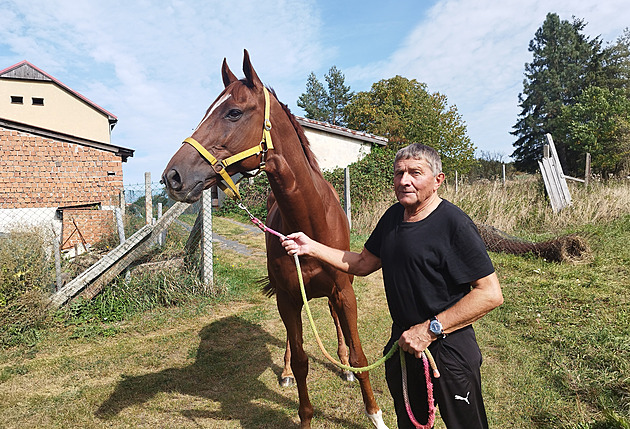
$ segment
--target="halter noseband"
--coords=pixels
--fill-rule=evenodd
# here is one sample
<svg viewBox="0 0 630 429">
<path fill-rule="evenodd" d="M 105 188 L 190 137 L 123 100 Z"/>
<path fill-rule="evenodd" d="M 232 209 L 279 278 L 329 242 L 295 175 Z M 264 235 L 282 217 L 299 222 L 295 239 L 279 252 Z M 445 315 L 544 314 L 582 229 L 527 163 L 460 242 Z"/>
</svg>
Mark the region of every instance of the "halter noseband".
<svg viewBox="0 0 630 429">
<path fill-rule="evenodd" d="M 228 166 L 254 155 L 258 155 L 262 153 L 263 155 L 260 165 L 260 170 L 264 170 L 265 164 L 264 157 L 268 149 L 273 149 L 272 141 L 270 131 L 272 127 L 270 120 L 270 109 L 269 92 L 263 85 L 263 89 L 265 100 L 263 132 L 262 138 L 259 144 L 251 148 L 238 153 L 222 160 L 216 158 L 198 142 L 194 138 L 190 137 L 186 138 L 182 143 L 188 143 L 198 151 L 200 155 L 210 163 L 216 173 L 218 173 L 226 184 L 218 183 L 222 190 L 230 197 L 235 200 L 240 199 L 240 194 L 236 185 L 226 170 Z"/>
</svg>

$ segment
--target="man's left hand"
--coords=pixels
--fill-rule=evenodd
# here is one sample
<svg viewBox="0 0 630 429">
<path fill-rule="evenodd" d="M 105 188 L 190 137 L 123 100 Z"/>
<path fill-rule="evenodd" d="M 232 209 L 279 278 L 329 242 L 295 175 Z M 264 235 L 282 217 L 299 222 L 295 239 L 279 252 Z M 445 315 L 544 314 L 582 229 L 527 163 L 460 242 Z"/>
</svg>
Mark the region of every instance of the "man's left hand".
<svg viewBox="0 0 630 429">
<path fill-rule="evenodd" d="M 420 358 L 422 353 L 436 338 L 429 330 L 429 322 L 428 320 L 420 324 L 413 326 L 402 334 L 398 342 L 400 348 L 409 353 L 415 354 L 416 358 Z"/>
</svg>

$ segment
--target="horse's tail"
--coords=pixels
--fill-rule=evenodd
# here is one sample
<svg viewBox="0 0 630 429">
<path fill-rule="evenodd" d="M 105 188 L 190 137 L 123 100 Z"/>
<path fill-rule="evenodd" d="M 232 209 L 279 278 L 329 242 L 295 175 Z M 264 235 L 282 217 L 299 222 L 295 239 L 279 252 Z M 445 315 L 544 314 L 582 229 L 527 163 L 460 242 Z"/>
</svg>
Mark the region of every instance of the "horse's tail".
<svg viewBox="0 0 630 429">
<path fill-rule="evenodd" d="M 256 282 L 260 287 L 264 295 L 269 298 L 275 295 L 275 288 L 271 283 L 268 276 L 266 276 L 257 280 Z"/>
</svg>

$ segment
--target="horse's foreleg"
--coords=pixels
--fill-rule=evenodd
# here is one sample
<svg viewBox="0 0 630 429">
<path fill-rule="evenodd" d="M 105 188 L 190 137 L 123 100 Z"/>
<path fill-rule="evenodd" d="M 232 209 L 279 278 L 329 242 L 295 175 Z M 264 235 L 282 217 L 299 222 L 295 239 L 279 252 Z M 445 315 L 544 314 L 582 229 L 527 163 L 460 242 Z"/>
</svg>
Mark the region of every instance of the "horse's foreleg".
<svg viewBox="0 0 630 429">
<path fill-rule="evenodd" d="M 280 379 L 280 386 L 285 387 L 289 387 L 295 385 L 295 379 L 291 367 L 291 353 L 289 339 L 287 335 L 286 348 L 285 347 L 284 361 L 284 367 Z"/>
<path fill-rule="evenodd" d="M 338 347 L 337 354 L 339 358 L 341 363 L 345 365 L 350 365 L 349 361 L 349 357 L 348 348 L 345 343 L 343 331 L 340 324 L 338 315 L 337 315 L 332 304 L 329 299 L 328 303 L 330 312 L 334 322 L 336 330 L 338 343 Z M 342 378 L 346 381 L 351 382 L 356 380 L 354 373 L 348 370 L 342 370 Z"/>
<path fill-rule="evenodd" d="M 309 398 L 306 382 L 308 371 L 308 358 L 303 348 L 302 327 L 301 312 L 302 304 L 293 302 L 287 294 L 278 291 L 276 294 L 277 300 L 277 306 L 286 329 L 289 344 L 291 365 L 297 386 L 299 398 L 299 409 L 298 413 L 301 420 L 300 429 L 309 429 L 311 426 L 311 422 L 313 415 L 313 408 Z"/>
<path fill-rule="evenodd" d="M 330 297 L 330 301 L 338 315 L 341 327 L 350 350 L 350 362 L 353 367 L 363 367 L 368 365 L 367 360 L 362 349 L 358 333 L 357 320 L 357 307 L 355 294 L 349 282 L 345 287 L 340 288 Z M 376 402 L 369 378 L 369 371 L 355 374 L 359 381 L 366 412 L 370 420 L 377 429 L 385 429 L 387 428 L 382 419 L 382 414 Z"/>
</svg>

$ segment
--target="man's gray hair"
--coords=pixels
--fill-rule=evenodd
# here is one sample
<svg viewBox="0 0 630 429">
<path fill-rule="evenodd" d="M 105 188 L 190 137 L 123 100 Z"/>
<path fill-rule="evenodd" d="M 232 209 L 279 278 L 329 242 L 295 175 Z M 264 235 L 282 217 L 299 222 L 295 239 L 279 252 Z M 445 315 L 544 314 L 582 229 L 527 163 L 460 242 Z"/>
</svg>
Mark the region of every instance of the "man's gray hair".
<svg viewBox="0 0 630 429">
<path fill-rule="evenodd" d="M 394 164 L 400 160 L 412 159 L 416 160 L 420 160 L 424 159 L 430 166 L 433 174 L 435 176 L 442 172 L 442 165 L 440 156 L 436 150 L 429 146 L 419 143 L 413 143 L 399 150 L 395 157 Z"/>
</svg>

